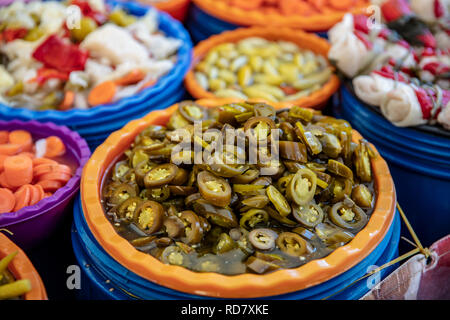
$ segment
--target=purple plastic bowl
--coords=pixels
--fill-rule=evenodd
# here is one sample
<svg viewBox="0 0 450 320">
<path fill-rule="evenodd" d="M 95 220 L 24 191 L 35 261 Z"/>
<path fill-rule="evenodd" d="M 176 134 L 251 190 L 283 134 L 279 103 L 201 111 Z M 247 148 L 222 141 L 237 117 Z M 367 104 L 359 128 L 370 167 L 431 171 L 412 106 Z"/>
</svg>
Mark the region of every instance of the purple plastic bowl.
<svg viewBox="0 0 450 320">
<path fill-rule="evenodd" d="M 65 209 L 79 189 L 81 176 L 83 167 L 90 156 L 90 150 L 85 140 L 77 133 L 70 130 L 64 126 L 58 126 L 52 123 L 42 123 L 35 121 L 24 122 L 19 120 L 7 121 L 0 120 L 0 130 L 5 130 L 10 131 L 20 129 L 26 130 L 30 132 L 35 140 L 47 137 L 53 135 L 60 137 L 66 146 L 67 153 L 78 166 L 74 176 L 69 180 L 65 186 L 57 190 L 53 195 L 42 200 L 32 206 L 25 207 L 15 212 L 0 214 L 0 228 L 6 228 L 14 234 L 10 238 L 22 248 L 30 248 L 34 246 L 51 234 L 61 220 L 64 215 Z"/>
</svg>

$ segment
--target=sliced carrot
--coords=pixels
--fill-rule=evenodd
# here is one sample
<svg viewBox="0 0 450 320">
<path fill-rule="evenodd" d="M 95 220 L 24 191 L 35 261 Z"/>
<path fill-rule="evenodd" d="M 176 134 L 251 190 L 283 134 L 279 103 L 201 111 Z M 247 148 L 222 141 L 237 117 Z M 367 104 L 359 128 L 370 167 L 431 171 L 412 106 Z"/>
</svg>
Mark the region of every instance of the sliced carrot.
<svg viewBox="0 0 450 320">
<path fill-rule="evenodd" d="M 146 82 L 141 86 L 140 90 L 142 90 L 152 86 L 158 81 L 155 80 L 150 80 Z"/>
<path fill-rule="evenodd" d="M 0 144 L 7 144 L 9 141 L 9 132 L 7 131 L 2 130 L 1 132 L 0 130 Z"/>
<path fill-rule="evenodd" d="M 65 146 L 63 142 L 59 137 L 55 136 L 51 136 L 47 138 L 46 139 L 46 150 L 45 157 L 49 157 L 49 158 L 61 156 L 65 154 L 66 150 Z"/>
<path fill-rule="evenodd" d="M 130 72 L 126 75 L 114 81 L 116 85 L 123 86 L 134 84 L 135 84 L 141 81 L 145 78 L 145 73 L 143 72 L 139 69 L 135 69 Z"/>
<path fill-rule="evenodd" d="M 33 144 L 32 136 L 31 135 L 28 131 L 22 130 L 15 130 L 10 132 L 9 137 L 9 142 L 13 144 L 17 144 L 22 146 L 22 151 L 31 151 Z"/>
<path fill-rule="evenodd" d="M 4 188 L 0 188 L 0 214 L 5 213 L 12 212 L 15 206 L 15 202 L 16 202 L 14 195 L 9 189 Z"/>
<path fill-rule="evenodd" d="M 65 183 L 66 183 L 70 180 L 72 176 L 69 174 L 61 172 L 53 172 L 45 174 L 44 174 L 39 177 L 39 181 L 50 180 L 59 181 Z"/>
<path fill-rule="evenodd" d="M 9 190 L 13 191 L 18 188 L 15 188 L 17 187 L 12 186 L 8 183 L 4 172 L 3 171 L 0 175 L 0 185 L 1 187 L 11 189 Z"/>
<path fill-rule="evenodd" d="M 49 197 L 53 195 L 53 193 L 49 192 L 45 192 L 44 197 L 45 198 Z"/>
<path fill-rule="evenodd" d="M 60 110 L 67 110 L 72 108 L 75 98 L 75 93 L 72 91 L 66 91 L 64 97 L 63 101 L 61 103 L 58 108 Z"/>
<path fill-rule="evenodd" d="M 4 155 L 0 155 L 0 173 L 3 171 L 4 167 L 4 160 L 9 156 Z"/>
<path fill-rule="evenodd" d="M 56 165 L 59 163 L 54 160 L 53 160 L 46 158 L 36 158 L 34 159 L 33 160 L 33 166 L 35 167 L 42 164 L 52 164 Z"/>
<path fill-rule="evenodd" d="M 24 185 L 18 189 L 14 194 L 16 202 L 15 203 L 14 211 L 17 211 L 29 205 L 31 197 L 31 190 L 28 185 Z"/>
<path fill-rule="evenodd" d="M 22 152 L 17 155 L 19 155 L 29 157 L 32 161 L 35 157 L 34 153 L 30 152 Z"/>
<path fill-rule="evenodd" d="M 116 94 L 117 86 L 113 81 L 106 81 L 104 82 L 99 84 L 93 88 L 90 92 L 88 97 L 88 101 L 91 106 L 95 106 L 111 102 Z"/>
<path fill-rule="evenodd" d="M 38 191 L 39 195 L 39 201 L 45 198 L 45 193 L 41 185 L 34 185 L 34 188 Z"/>
<path fill-rule="evenodd" d="M 16 154 L 22 151 L 22 146 L 17 144 L 14 144 L 9 143 L 5 144 L 0 144 L 0 154 L 7 155 L 11 156 Z"/>
<path fill-rule="evenodd" d="M 30 186 L 31 194 L 29 206 L 31 206 L 37 203 L 41 200 L 41 194 L 39 189 L 38 188 L 38 187 L 32 185 L 28 185 Z"/>
<path fill-rule="evenodd" d="M 45 181 L 40 181 L 36 184 L 41 186 L 45 192 L 54 192 L 63 186 L 61 182 L 57 181 L 49 180 L 43 180 Z"/>
<path fill-rule="evenodd" d="M 34 177 L 38 178 L 42 175 L 57 172 L 63 173 L 71 175 L 72 173 L 71 169 L 67 166 L 66 165 L 52 164 L 43 164 L 33 168 L 33 173 Z"/>
<path fill-rule="evenodd" d="M 297 91 L 294 87 L 290 86 L 282 86 L 281 89 L 285 94 L 286 95 L 291 95 L 296 93 Z"/>
<path fill-rule="evenodd" d="M 5 159 L 4 164 L 4 171 L 8 184 L 9 184 L 15 187 L 23 186 L 23 185 L 31 183 L 33 178 L 33 169 L 32 160 L 25 156 L 12 156 Z"/>
</svg>

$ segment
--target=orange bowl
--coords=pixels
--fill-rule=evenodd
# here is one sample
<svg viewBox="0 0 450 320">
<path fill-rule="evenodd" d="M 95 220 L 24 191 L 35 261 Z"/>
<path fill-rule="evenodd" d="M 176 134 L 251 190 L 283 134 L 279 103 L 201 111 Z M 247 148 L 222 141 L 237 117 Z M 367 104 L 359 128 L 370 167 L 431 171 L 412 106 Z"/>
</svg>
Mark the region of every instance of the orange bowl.
<svg viewBox="0 0 450 320">
<path fill-rule="evenodd" d="M 18 250 L 18 253 L 8 266 L 8 270 L 12 273 L 15 279 L 19 280 L 24 279 L 28 279 L 31 283 L 32 290 L 24 295 L 25 300 L 47 300 L 47 296 L 45 288 L 43 283 L 38 273 L 31 262 L 23 251 L 10 240 L 5 235 L 0 232 L 0 259 Z"/>
<path fill-rule="evenodd" d="M 213 36 L 201 42 L 195 46 L 194 51 L 191 70 L 187 74 L 185 78 L 185 87 L 194 98 L 199 99 L 207 98 L 212 99 L 218 98 L 212 93 L 202 88 L 195 78 L 193 68 L 198 63 L 203 59 L 210 50 L 220 44 L 228 42 L 236 42 L 249 37 L 261 37 L 270 40 L 283 40 L 293 42 L 301 48 L 309 49 L 315 53 L 327 57 L 330 46 L 327 41 L 313 34 L 287 28 L 267 27 L 255 27 L 251 28 L 242 28 L 231 31 L 224 32 L 218 35 Z M 328 81 L 320 89 L 305 97 L 293 101 L 279 102 L 277 104 L 283 107 L 289 107 L 293 105 L 298 105 L 307 108 L 321 109 L 332 95 L 336 92 L 339 87 L 340 82 L 337 76 L 333 74 Z"/>
<path fill-rule="evenodd" d="M 341 20 L 346 12 L 328 10 L 324 13 L 307 16 L 295 15 L 287 16 L 280 13 L 271 13 L 255 10 L 245 10 L 235 6 L 229 6 L 225 1 L 209 0 L 193 0 L 196 6 L 211 15 L 224 21 L 242 26 L 272 26 L 296 28 L 308 31 L 325 31 L 329 29 L 335 24 Z M 369 1 L 363 2 L 360 1 L 350 12 L 356 14 L 365 12 L 370 3 Z"/>
<path fill-rule="evenodd" d="M 176 104 L 167 109 L 153 111 L 143 118 L 131 122 L 122 129 L 113 133 L 94 153 L 85 166 L 81 186 L 81 196 L 84 215 L 90 230 L 96 239 L 109 255 L 129 270 L 148 280 L 171 289 L 197 295 L 226 298 L 253 298 L 277 295 L 301 290 L 318 284 L 333 278 L 355 266 L 371 253 L 385 236 L 393 220 L 396 201 L 394 185 L 387 165 L 375 149 L 377 156 L 372 162 L 372 166 L 377 197 L 373 213 L 366 227 L 356 235 L 352 241 L 334 251 L 325 258 L 311 261 L 297 268 L 280 270 L 265 275 L 247 274 L 228 276 L 216 273 L 198 273 L 179 266 L 167 265 L 148 254 L 136 250 L 128 241 L 117 234 L 104 212 L 101 202 L 101 192 L 104 179 L 108 170 L 130 145 L 138 134 L 150 124 L 165 125 L 174 111 L 178 108 Z M 213 107 L 232 101 L 228 99 L 205 99 L 196 101 L 206 107 Z M 362 137 L 354 130 L 352 138 L 356 141 Z M 284 106 L 273 104 L 278 110 Z"/>
<path fill-rule="evenodd" d="M 151 5 L 160 10 L 168 13 L 174 18 L 180 21 L 184 21 L 184 20 L 186 16 L 190 1 L 191 0 L 170 0 L 158 2 L 155 3 L 151 1 L 147 0 L 139 0 L 139 2 L 149 5 Z"/>
</svg>

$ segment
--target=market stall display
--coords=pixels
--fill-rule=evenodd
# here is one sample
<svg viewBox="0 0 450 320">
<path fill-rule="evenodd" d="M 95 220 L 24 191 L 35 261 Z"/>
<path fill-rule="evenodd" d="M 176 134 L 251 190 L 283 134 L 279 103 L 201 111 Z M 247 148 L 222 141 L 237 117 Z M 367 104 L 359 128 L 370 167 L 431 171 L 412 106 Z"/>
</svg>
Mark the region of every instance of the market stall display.
<svg viewBox="0 0 450 320">
<path fill-rule="evenodd" d="M 333 285 L 343 284 L 344 278 L 338 277 L 342 272 L 356 265 L 372 253 L 375 261 L 383 256 L 387 243 L 381 246 L 382 240 L 390 241 L 393 225 L 395 197 L 392 182 L 385 163 L 378 155 L 371 160 L 376 198 L 373 212 L 367 226 L 354 237 L 346 246 L 337 249 L 328 256 L 291 270 L 280 270 L 264 275 L 247 274 L 230 277 L 212 273 L 196 273 L 179 266 L 165 265 L 149 255 L 134 248 L 128 241 L 117 234 L 106 215 L 101 202 L 102 196 L 97 186 L 108 178 L 109 168 L 129 147 L 139 134 L 150 125 L 166 125 L 179 106 L 174 106 L 166 110 L 152 112 L 145 118 L 131 123 L 120 132 L 111 136 L 107 142 L 98 148 L 91 161 L 87 165 L 83 179 L 82 207 L 76 208 L 76 227 L 81 229 L 81 235 L 73 235 L 72 239 L 76 245 L 76 254 L 83 259 L 88 259 L 80 251 L 80 246 L 90 245 L 87 250 L 104 251 L 119 263 L 142 278 L 159 284 L 148 289 L 149 281 L 137 285 L 133 275 L 133 282 L 120 288 L 135 295 L 137 289 L 145 297 L 154 297 L 163 294 L 167 297 L 183 296 L 183 292 L 189 293 L 189 297 L 198 297 L 202 295 L 221 297 L 266 297 L 291 292 L 292 296 L 307 297 L 312 294 L 315 298 L 331 293 L 333 286 L 310 287 L 313 283 L 320 283 L 332 279 Z M 108 277 L 115 278 L 111 285 L 122 286 L 124 281 L 119 278 L 116 270 L 109 267 L 105 270 L 104 253 L 87 272 L 95 278 L 98 271 L 108 273 Z M 199 100 L 198 105 L 211 107 L 224 105 L 223 100 Z M 323 259 L 333 266 L 325 275 L 319 266 Z M 356 268 L 346 276 L 356 277 L 362 269 Z M 354 142 L 358 142 L 361 137 L 353 133 Z M 349 248 L 356 244 L 359 249 L 354 251 Z M 88 228 L 82 226 L 85 218 Z M 301 291 L 309 287 L 310 291 Z M 271 191 L 275 190 L 275 185 L 272 186 Z M 84 242 L 91 238 L 89 244 Z M 94 235 L 89 237 L 89 232 Z"/>
<path fill-rule="evenodd" d="M 346 12 L 362 13 L 371 2 L 365 0 L 335 1 L 286 0 L 279 1 L 263 0 L 252 1 L 214 0 L 194 0 L 188 15 L 187 22 L 187 27 L 190 31 L 195 42 L 198 42 L 206 39 L 213 35 L 241 27 L 256 26 L 270 26 L 287 27 L 304 30 L 317 32 L 322 36 L 326 36 L 326 31 L 339 21 Z"/>
<path fill-rule="evenodd" d="M 432 24 L 420 20 L 423 10 L 416 15 L 412 8 L 417 8 L 418 2 L 411 2 L 411 8 L 407 2 L 390 0 L 382 2 L 381 7 L 387 24 L 382 24 L 375 28 L 369 29 L 366 16 L 358 15 L 348 15 L 329 32 L 329 37 L 332 47 L 329 53 L 329 58 L 348 79 L 341 88 L 341 104 L 334 107 L 335 115 L 349 120 L 355 128 L 376 145 L 389 163 L 397 188 L 399 200 L 407 211 L 412 224 L 423 241 L 428 244 L 448 234 L 449 217 L 445 213 L 450 211 L 450 202 L 445 195 L 449 187 L 448 165 L 450 160 L 448 151 L 450 147 L 448 114 L 450 110 L 449 81 L 448 72 L 450 65 L 448 46 L 443 36 L 437 41 L 436 28 L 445 28 L 442 24 L 448 17 L 447 13 Z M 405 26 L 405 21 L 420 21 L 411 25 L 411 29 Z M 434 213 L 425 216 L 423 212 Z M 426 7 L 434 4 L 427 2 Z"/>
<path fill-rule="evenodd" d="M 23 251 L 7 238 L 4 234 L 0 232 L 0 300 L 4 300 L 8 299 L 15 300 L 19 299 L 30 300 L 47 300 L 47 296 L 45 288 L 39 275 L 26 255 Z"/>
<path fill-rule="evenodd" d="M 24 249 L 35 246 L 43 239 L 49 236 L 62 218 L 71 200 L 78 190 L 82 168 L 91 154 L 85 141 L 76 133 L 71 131 L 66 127 L 62 127 L 49 123 L 13 121 L 7 121 L 0 120 L 0 140 L 0 192 L 1 196 L 0 203 L 0 228 L 6 228 L 12 232 L 11 238 Z M 40 228 L 35 228 L 37 223 Z"/>
<path fill-rule="evenodd" d="M 186 75 L 185 84 L 188 91 L 194 98 L 229 98 L 250 99 L 257 98 L 275 102 L 281 102 L 287 107 L 293 105 L 300 105 L 304 107 L 323 108 L 328 100 L 338 88 L 339 81 L 328 61 L 325 57 L 329 49 L 329 43 L 315 35 L 291 29 L 253 27 L 255 28 L 244 28 L 222 33 L 198 44 L 194 50 L 194 64 L 192 70 Z"/>
<path fill-rule="evenodd" d="M 0 104 L 0 114 L 4 119 L 40 120 L 69 125 L 87 139 L 90 146 L 95 147 L 111 132 L 119 128 L 129 120 L 141 116 L 158 103 L 172 104 L 184 94 L 181 84 L 183 76 L 189 66 L 191 44 L 187 33 L 180 24 L 165 14 L 132 2 L 96 1 L 98 8 L 85 1 L 74 0 L 71 4 L 80 9 L 79 29 L 75 21 L 66 18 L 66 5 L 53 1 L 24 4 L 17 2 L 1 9 L 3 13 L 2 48 L 3 55 L 1 73 L 2 104 Z M 30 16 L 55 15 L 54 19 L 43 18 L 37 22 Z"/>
</svg>

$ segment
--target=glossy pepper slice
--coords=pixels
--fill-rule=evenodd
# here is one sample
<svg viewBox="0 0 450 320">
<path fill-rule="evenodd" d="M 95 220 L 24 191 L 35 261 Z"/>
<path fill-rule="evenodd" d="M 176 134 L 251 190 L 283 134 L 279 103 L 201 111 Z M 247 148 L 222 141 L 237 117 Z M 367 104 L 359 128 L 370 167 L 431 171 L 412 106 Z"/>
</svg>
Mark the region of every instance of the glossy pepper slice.
<svg viewBox="0 0 450 320">
<path fill-rule="evenodd" d="M 373 200 L 372 194 L 368 187 L 362 184 L 360 184 L 353 188 L 351 196 L 352 199 L 358 206 L 366 208 L 370 208 L 372 204 L 372 198 Z"/>
<path fill-rule="evenodd" d="M 293 257 L 298 257 L 306 253 L 307 249 L 307 244 L 305 240 L 299 235 L 295 233 L 289 232 L 283 232 L 277 237 L 276 243 L 280 250 Z"/>
<path fill-rule="evenodd" d="M 230 204 L 231 194 L 231 188 L 228 182 L 224 179 L 216 176 L 211 173 L 206 171 L 201 171 L 197 176 L 197 180 L 199 191 L 204 199 L 212 203 L 217 206 L 224 207 Z"/>
<path fill-rule="evenodd" d="M 293 215 L 296 220 L 303 225 L 311 228 L 322 222 L 324 217 L 324 213 L 321 207 L 312 201 L 311 203 L 304 205 L 300 206 L 296 205 L 293 206 Z"/>
<path fill-rule="evenodd" d="M 317 178 L 314 172 L 306 168 L 302 168 L 297 171 L 294 176 L 291 180 L 286 191 L 288 198 L 295 202 L 298 205 L 305 205 L 311 201 L 315 195 Z"/>
<path fill-rule="evenodd" d="M 205 217 L 212 223 L 222 227 L 231 228 L 238 226 L 238 222 L 236 216 L 230 208 L 224 208 L 218 207 L 210 203 L 203 199 L 199 199 L 193 203 L 193 207 L 195 212 L 200 215 Z"/>
<path fill-rule="evenodd" d="M 139 197 L 131 197 L 126 200 L 119 205 L 117 212 L 118 216 L 126 220 L 131 222 L 132 221 L 134 217 L 134 213 L 137 207 L 139 206 L 142 201 L 143 200 Z"/>
<path fill-rule="evenodd" d="M 264 228 L 253 229 L 248 235 L 248 238 L 250 242 L 256 249 L 263 250 L 271 250 L 275 248 L 275 241 L 277 240 L 278 234 L 274 231 L 270 229 Z"/>
<path fill-rule="evenodd" d="M 143 231 L 147 234 L 150 235 L 158 231 L 162 227 L 164 216 L 164 209 L 161 204 L 157 202 L 148 200 L 149 201 L 143 201 L 136 209 L 134 213 L 134 223 Z"/>
<path fill-rule="evenodd" d="M 269 219 L 269 215 L 268 214 L 265 210 L 257 209 L 250 209 L 241 216 L 240 223 L 239 223 L 242 228 L 249 230 L 253 229 L 255 226 L 259 224 L 266 225 Z"/>
<path fill-rule="evenodd" d="M 183 117 L 190 122 L 193 123 L 197 121 L 201 121 L 207 118 L 207 110 L 203 107 L 196 103 L 192 101 L 185 101 L 178 104 L 178 110 Z"/>
<path fill-rule="evenodd" d="M 338 161 L 332 159 L 328 159 L 328 171 L 334 174 L 350 180 L 353 180 L 353 173 L 351 169 L 344 164 Z"/>
<path fill-rule="evenodd" d="M 307 147 L 311 154 L 316 155 L 314 154 L 318 154 L 322 152 L 322 145 L 319 140 L 313 133 L 309 131 L 305 131 L 305 130 L 301 122 L 296 122 L 295 127 L 296 125 L 295 132 L 297 136 Z"/>
<path fill-rule="evenodd" d="M 188 210 L 186 211 L 182 211 L 179 216 L 185 227 L 184 231 L 186 235 L 181 239 L 184 243 L 189 244 L 195 244 L 200 242 L 203 236 L 202 229 L 202 223 L 197 215 L 192 211 Z"/>
<path fill-rule="evenodd" d="M 111 196 L 108 200 L 108 202 L 114 205 L 117 205 L 121 203 L 131 197 L 135 197 L 137 195 L 136 188 L 128 184 L 122 183 L 113 190 Z"/>
<path fill-rule="evenodd" d="M 350 206 L 343 202 L 338 202 L 332 206 L 329 212 L 329 216 L 332 222 L 338 226 L 353 232 L 357 232 L 363 228 L 367 224 L 368 218 L 364 211 L 356 205 Z"/>
<path fill-rule="evenodd" d="M 279 149 L 281 157 L 285 159 L 296 161 L 303 163 L 306 163 L 308 160 L 306 145 L 300 142 L 284 141 L 279 141 Z"/>
<path fill-rule="evenodd" d="M 247 268 L 254 272 L 258 274 L 262 274 L 279 269 L 281 267 L 280 266 L 271 262 L 258 258 L 254 256 L 252 256 L 247 259 L 246 264 Z"/>
<path fill-rule="evenodd" d="M 270 186 L 266 188 L 266 193 L 269 199 L 274 206 L 280 214 L 280 215 L 285 217 L 291 213 L 291 208 L 288 202 L 282 194 L 273 186 Z"/>
<path fill-rule="evenodd" d="M 234 249 L 237 246 L 234 240 L 226 233 L 222 233 L 218 238 L 217 242 L 212 251 L 216 254 L 222 254 Z"/>
<path fill-rule="evenodd" d="M 357 176 L 361 179 L 362 182 L 369 182 L 372 180 L 372 176 L 370 158 L 370 154 L 373 153 L 368 145 L 368 143 L 363 140 L 361 140 L 355 150 L 353 154 L 355 168 Z"/>
<path fill-rule="evenodd" d="M 352 240 L 354 236 L 353 234 L 340 228 L 339 228 L 328 223 L 320 223 L 314 229 L 317 235 L 327 246 L 331 246 L 335 248 L 345 244 Z"/>
<path fill-rule="evenodd" d="M 178 168 L 173 164 L 169 163 L 165 163 L 157 166 L 153 168 L 148 172 L 144 178 L 144 183 L 147 188 L 150 188 L 168 184 L 175 178 Z"/>
<path fill-rule="evenodd" d="M 258 116 L 256 117 L 252 117 L 247 120 L 244 125 L 244 131 L 248 136 L 251 141 L 255 142 L 267 140 L 271 134 L 271 130 L 276 129 L 276 124 L 271 118 L 267 117 Z"/>
<path fill-rule="evenodd" d="M 170 238 L 177 238 L 181 236 L 183 234 L 185 226 L 183 222 L 179 217 L 175 216 L 171 216 L 166 218 L 165 217 L 163 224 L 165 228 L 166 232 Z"/>
</svg>

